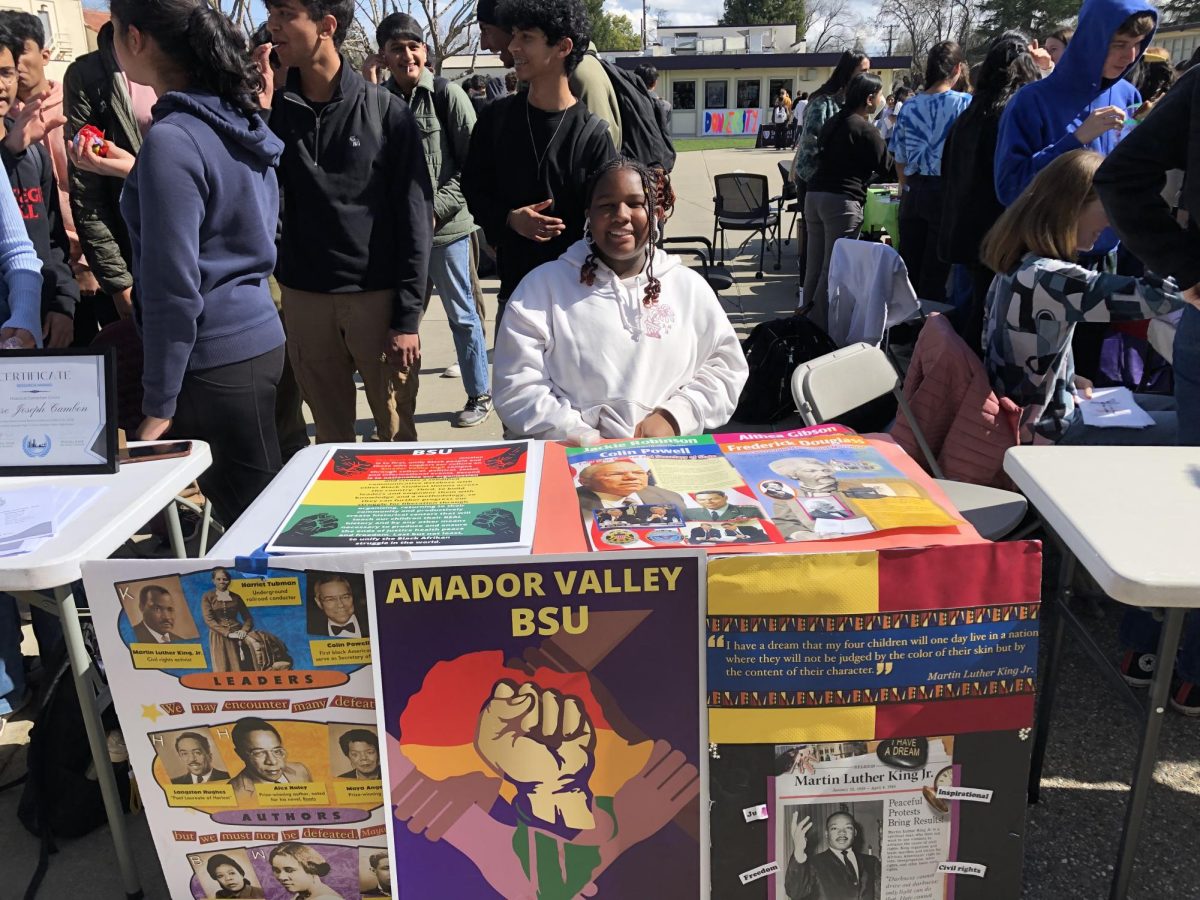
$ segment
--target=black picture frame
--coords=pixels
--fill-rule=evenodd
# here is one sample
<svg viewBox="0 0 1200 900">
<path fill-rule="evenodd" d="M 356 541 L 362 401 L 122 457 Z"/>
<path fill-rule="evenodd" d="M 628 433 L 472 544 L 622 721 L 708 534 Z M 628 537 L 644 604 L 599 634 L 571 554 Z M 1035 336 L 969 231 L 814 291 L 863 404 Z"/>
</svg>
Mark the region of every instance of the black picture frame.
<svg viewBox="0 0 1200 900">
<path fill-rule="evenodd" d="M 0 477 L 26 477 L 34 475 L 82 475 L 115 474 L 118 470 L 117 405 L 115 368 L 116 362 L 114 349 L 110 347 L 86 347 L 80 348 L 7 350 L 0 352 L 0 370 L 12 361 L 22 360 L 88 356 L 103 358 L 103 379 L 104 395 L 102 407 L 104 416 L 103 429 L 106 446 L 106 458 L 103 463 L 72 465 L 42 465 L 0 466 Z"/>
</svg>

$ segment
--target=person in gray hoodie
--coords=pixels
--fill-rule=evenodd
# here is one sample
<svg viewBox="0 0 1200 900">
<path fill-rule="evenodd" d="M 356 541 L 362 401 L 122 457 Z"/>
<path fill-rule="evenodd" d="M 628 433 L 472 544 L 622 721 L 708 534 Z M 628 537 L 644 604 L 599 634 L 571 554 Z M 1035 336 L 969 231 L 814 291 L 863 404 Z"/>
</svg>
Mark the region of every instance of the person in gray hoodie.
<svg viewBox="0 0 1200 900">
<path fill-rule="evenodd" d="M 284 333 L 267 285 L 276 260 L 274 238 L 279 206 L 276 168 L 284 146 L 257 114 L 262 77 L 247 55 L 244 40 L 229 20 L 202 0 L 111 0 L 114 49 L 129 79 L 155 88 L 159 99 L 153 110 L 154 122 L 136 159 L 108 144 L 110 159 L 127 159 L 130 167 L 120 205 L 131 235 L 134 281 L 139 287 L 134 310 L 144 343 L 143 420 L 135 436 L 139 439 L 170 437 L 203 439 L 210 444 L 214 463 L 199 483 L 222 521 L 229 526 L 269 482 L 281 465 L 273 411 L 284 355 Z"/>
</svg>

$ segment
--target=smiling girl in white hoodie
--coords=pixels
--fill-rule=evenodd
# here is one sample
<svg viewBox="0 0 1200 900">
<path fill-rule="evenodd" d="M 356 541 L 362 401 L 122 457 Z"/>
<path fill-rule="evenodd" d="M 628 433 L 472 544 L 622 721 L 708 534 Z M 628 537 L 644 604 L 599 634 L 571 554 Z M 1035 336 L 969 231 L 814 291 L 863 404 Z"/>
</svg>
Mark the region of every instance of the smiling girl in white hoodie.
<svg viewBox="0 0 1200 900">
<path fill-rule="evenodd" d="M 675 200 L 667 177 L 626 158 L 616 158 L 599 170 L 589 184 L 586 235 L 556 260 L 538 267 L 522 280 L 510 300 L 496 338 L 494 406 L 511 435 L 588 445 L 602 438 L 657 437 L 698 434 L 726 423 L 731 416 L 749 372 L 740 344 L 713 291 L 699 274 L 680 264 L 676 258 L 655 247 L 657 221 L 667 218 Z"/>
</svg>

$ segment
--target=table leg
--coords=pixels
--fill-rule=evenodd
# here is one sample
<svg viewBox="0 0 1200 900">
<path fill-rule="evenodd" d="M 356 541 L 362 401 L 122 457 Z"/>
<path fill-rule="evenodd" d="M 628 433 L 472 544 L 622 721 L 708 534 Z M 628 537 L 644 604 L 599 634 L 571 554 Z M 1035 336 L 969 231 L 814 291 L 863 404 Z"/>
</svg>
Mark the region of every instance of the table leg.
<svg viewBox="0 0 1200 900">
<path fill-rule="evenodd" d="M 165 509 L 171 546 L 176 558 L 181 559 L 189 558 L 183 536 L 178 507 L 173 499 Z"/>
<path fill-rule="evenodd" d="M 1047 658 L 1046 670 L 1042 679 L 1040 700 L 1037 712 L 1028 788 L 1028 803 L 1037 803 L 1040 795 L 1040 785 L 1045 753 L 1048 741 L 1054 696 L 1056 691 L 1066 624 L 1065 617 L 1062 612 L 1070 598 L 1070 590 L 1076 563 L 1074 555 L 1064 547 L 1060 547 L 1063 553 L 1053 607 L 1053 620 L 1050 649 Z M 1043 621 L 1045 621 L 1045 604 L 1043 604 Z"/>
<path fill-rule="evenodd" d="M 92 661 L 85 645 L 75 602 L 69 587 L 57 587 L 55 594 L 82 715 L 112 836 L 125 893 L 130 900 L 140 900 L 143 894 L 129 842 L 123 810 L 107 749 L 105 732 L 90 680 Z"/>
<path fill-rule="evenodd" d="M 1174 665 L 1187 610 L 1179 607 L 1166 610 L 1159 644 L 1156 668 L 1149 695 L 1146 722 L 1126 810 L 1118 858 L 1109 900 L 1125 900 L 1133 872 L 1133 866 L 1146 803 L 1158 755 L 1158 744 L 1174 669 Z"/>
</svg>

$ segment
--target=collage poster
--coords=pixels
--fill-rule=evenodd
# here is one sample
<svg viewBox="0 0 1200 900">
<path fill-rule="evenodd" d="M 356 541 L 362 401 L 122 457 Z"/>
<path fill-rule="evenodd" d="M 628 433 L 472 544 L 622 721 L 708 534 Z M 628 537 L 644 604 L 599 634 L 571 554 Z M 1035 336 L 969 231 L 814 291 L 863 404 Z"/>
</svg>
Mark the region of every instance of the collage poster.
<svg viewBox="0 0 1200 900">
<path fill-rule="evenodd" d="M 832 540 L 896 530 L 955 528 L 961 521 L 930 498 L 922 487 L 891 463 L 872 441 L 835 424 L 772 435 L 712 435 L 620 441 L 587 448 L 568 448 L 567 454 L 585 531 L 593 550 L 623 550 L 691 546 L 726 554 L 742 546 Z"/>
<path fill-rule="evenodd" d="M 367 577 L 374 602 L 375 672 L 385 742 L 384 781 L 395 814 L 388 821 L 398 892 L 405 898 L 569 900 L 581 896 L 691 900 L 707 895 L 707 832 L 701 813 L 706 772 L 702 668 L 703 553 L 687 550 L 640 557 L 540 556 L 459 563 L 446 560 L 369 567 Z"/>
<path fill-rule="evenodd" d="M 265 548 L 272 553 L 324 553 L 387 547 L 404 548 L 414 552 L 468 549 L 476 553 L 532 547 L 542 464 L 542 448 L 536 441 L 481 444 L 435 444 L 413 443 L 372 450 L 369 445 L 328 449 L 326 456 Z"/>
<path fill-rule="evenodd" d="M 706 633 L 713 897 L 755 900 L 1009 900 L 1020 895 L 1025 808 L 1040 630 L 1040 546 L 1033 541 L 845 553 L 728 557 L 709 560 Z"/>
<path fill-rule="evenodd" d="M 84 580 L 102 656 L 134 774 L 172 900 L 247 897 L 286 900 L 299 896 L 346 900 L 392 896 L 382 788 L 382 748 L 376 726 L 371 660 L 371 633 L 361 555 L 294 557 L 252 574 L 222 560 L 112 560 L 84 564 Z"/>
</svg>

